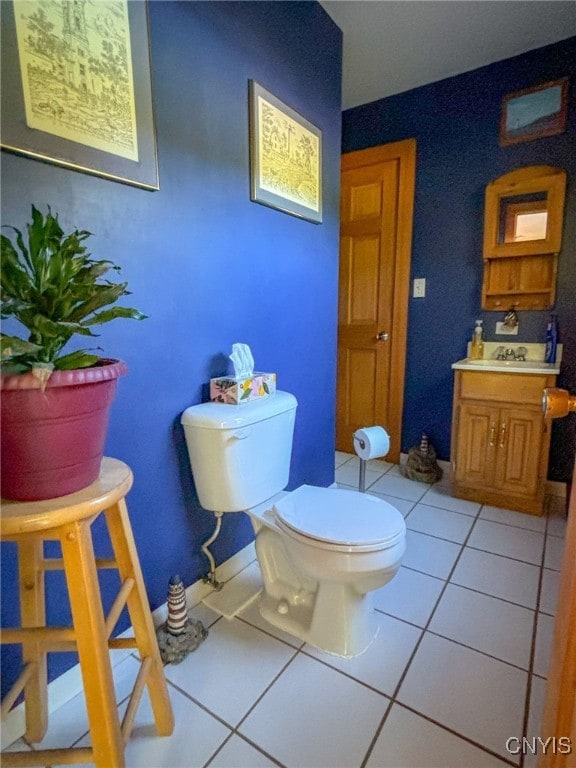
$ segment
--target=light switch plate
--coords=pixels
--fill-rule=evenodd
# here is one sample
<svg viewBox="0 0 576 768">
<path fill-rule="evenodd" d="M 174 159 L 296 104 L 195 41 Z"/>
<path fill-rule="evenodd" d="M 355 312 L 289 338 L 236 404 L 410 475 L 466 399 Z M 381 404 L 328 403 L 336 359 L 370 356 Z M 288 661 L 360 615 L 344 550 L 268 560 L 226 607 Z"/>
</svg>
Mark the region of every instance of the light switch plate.
<svg viewBox="0 0 576 768">
<path fill-rule="evenodd" d="M 425 297 L 426 289 L 426 278 L 418 278 L 413 280 L 413 298 L 421 298 Z"/>
</svg>

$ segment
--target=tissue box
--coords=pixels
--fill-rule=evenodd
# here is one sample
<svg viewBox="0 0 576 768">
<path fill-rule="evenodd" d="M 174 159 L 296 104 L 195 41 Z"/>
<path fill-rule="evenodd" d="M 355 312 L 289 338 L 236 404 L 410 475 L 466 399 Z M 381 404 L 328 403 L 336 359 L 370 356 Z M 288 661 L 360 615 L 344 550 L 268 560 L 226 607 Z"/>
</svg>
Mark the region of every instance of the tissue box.
<svg viewBox="0 0 576 768">
<path fill-rule="evenodd" d="M 276 390 L 276 373 L 254 372 L 250 377 L 242 378 L 236 378 L 229 376 L 214 378 L 210 379 L 210 401 L 217 402 L 239 405 L 274 394 Z"/>
</svg>

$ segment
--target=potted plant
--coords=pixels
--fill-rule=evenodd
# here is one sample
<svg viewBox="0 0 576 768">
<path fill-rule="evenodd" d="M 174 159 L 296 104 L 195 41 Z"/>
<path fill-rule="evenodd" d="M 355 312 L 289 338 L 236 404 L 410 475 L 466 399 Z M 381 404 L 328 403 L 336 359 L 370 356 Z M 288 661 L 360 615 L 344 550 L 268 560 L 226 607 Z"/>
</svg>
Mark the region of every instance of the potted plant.
<svg viewBox="0 0 576 768">
<path fill-rule="evenodd" d="M 56 216 L 49 210 L 45 216 L 32 205 L 32 219 L 27 225 L 27 238 L 13 226 L 14 242 L 1 234 L 0 292 L 2 318 L 15 320 L 10 329 L 23 326 L 27 333 L 20 335 L 1 334 L 2 439 L 1 448 L 2 496 L 19 500 L 35 500 L 68 494 L 88 485 L 98 477 L 105 442 L 109 407 L 115 394 L 117 378 L 128 371 L 123 362 L 104 358 L 84 349 L 64 353 L 63 349 L 74 336 L 95 337 L 94 327 L 118 318 L 144 319 L 145 315 L 134 309 L 114 305 L 127 292 L 125 282 L 113 283 L 103 277 L 111 270 L 120 271 L 110 260 L 93 260 L 83 242 L 92 234 L 84 230 L 64 234 Z"/>
</svg>

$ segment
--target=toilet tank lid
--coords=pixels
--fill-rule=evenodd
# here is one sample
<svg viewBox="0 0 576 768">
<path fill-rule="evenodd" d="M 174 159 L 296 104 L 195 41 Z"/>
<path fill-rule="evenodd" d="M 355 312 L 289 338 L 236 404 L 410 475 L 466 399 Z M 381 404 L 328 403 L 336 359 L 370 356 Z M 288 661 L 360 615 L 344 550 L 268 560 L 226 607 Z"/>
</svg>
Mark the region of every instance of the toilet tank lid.
<svg viewBox="0 0 576 768">
<path fill-rule="evenodd" d="M 181 423 L 185 426 L 190 426 L 207 429 L 234 429 L 262 421 L 291 410 L 295 410 L 297 406 L 297 401 L 293 394 L 277 390 L 275 394 L 238 405 L 214 402 L 204 403 L 191 406 L 184 411 L 181 418 Z"/>
</svg>

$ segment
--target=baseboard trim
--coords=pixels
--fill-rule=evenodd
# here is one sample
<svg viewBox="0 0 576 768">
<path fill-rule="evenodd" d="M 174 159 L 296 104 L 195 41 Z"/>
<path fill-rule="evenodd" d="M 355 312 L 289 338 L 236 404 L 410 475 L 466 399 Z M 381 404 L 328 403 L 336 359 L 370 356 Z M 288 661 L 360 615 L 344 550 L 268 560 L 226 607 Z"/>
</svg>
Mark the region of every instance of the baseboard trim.
<svg viewBox="0 0 576 768">
<path fill-rule="evenodd" d="M 55 711 L 83 691 L 83 686 L 80 665 L 77 664 L 48 684 L 48 710 L 49 714 Z M 24 703 L 22 702 L 10 711 L 6 718 L 2 723 L 1 736 L 1 750 L 5 749 L 24 735 L 26 729 Z M 227 582 L 256 559 L 254 541 L 216 568 L 216 577 L 219 582 Z M 187 604 L 189 611 L 205 597 L 215 589 L 201 579 L 186 588 Z M 153 621 L 156 628 L 167 620 L 167 602 L 155 609 L 152 614 Z M 115 650 L 111 658 L 113 667 L 122 662 L 132 652 L 128 650 Z M 119 637 L 131 636 L 132 628 L 128 627 Z"/>
<path fill-rule="evenodd" d="M 549 496 L 557 497 L 565 500 L 567 496 L 567 484 L 564 482 L 546 480 L 545 494 Z"/>
</svg>

